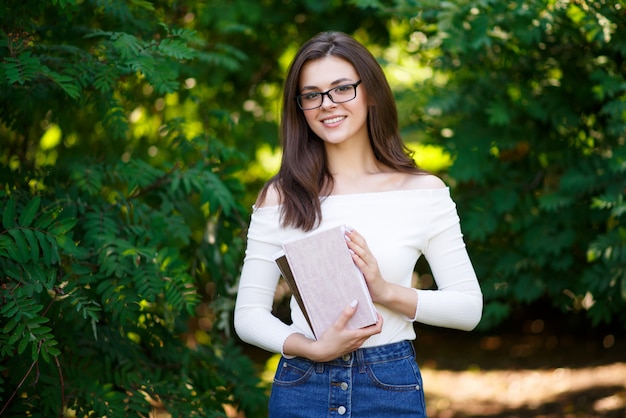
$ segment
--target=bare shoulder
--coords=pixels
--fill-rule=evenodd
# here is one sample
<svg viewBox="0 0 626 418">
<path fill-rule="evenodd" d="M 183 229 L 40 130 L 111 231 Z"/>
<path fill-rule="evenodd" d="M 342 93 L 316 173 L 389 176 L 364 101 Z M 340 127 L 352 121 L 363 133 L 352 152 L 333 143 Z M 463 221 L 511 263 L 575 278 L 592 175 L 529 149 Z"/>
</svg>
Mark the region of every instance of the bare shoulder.
<svg viewBox="0 0 626 418">
<path fill-rule="evenodd" d="M 408 189 L 437 189 L 446 188 L 447 186 L 440 178 L 434 175 L 428 174 L 406 174 L 406 176 L 403 183 L 404 183 L 403 188 Z"/>
<path fill-rule="evenodd" d="M 255 203 L 255 207 L 259 208 L 266 207 L 276 206 L 281 204 L 281 196 L 279 191 L 275 183 L 270 183 L 263 188 L 259 194 Z"/>
</svg>

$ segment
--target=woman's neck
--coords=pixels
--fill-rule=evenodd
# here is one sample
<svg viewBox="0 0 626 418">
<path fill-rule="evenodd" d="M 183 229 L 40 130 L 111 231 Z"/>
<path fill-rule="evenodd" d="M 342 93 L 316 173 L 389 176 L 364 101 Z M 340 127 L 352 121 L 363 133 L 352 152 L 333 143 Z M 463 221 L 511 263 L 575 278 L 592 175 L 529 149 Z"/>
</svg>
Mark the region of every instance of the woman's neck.
<svg viewBox="0 0 626 418">
<path fill-rule="evenodd" d="M 361 145 L 355 146 L 347 143 L 330 145 L 326 147 L 327 160 L 329 171 L 334 178 L 355 178 L 363 176 L 387 171 L 387 167 L 377 160 L 371 147 L 368 142 L 365 146 Z"/>
</svg>

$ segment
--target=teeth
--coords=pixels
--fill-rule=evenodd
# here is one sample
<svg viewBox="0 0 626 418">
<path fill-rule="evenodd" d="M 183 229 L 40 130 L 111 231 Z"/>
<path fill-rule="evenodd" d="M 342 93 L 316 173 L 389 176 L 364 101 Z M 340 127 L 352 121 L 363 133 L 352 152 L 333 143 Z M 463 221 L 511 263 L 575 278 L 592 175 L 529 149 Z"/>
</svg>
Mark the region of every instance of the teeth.
<svg viewBox="0 0 626 418">
<path fill-rule="evenodd" d="M 323 121 L 323 123 L 328 124 L 330 124 L 338 122 L 346 118 L 342 116 L 339 117 L 336 117 L 331 119 L 327 119 Z"/>
</svg>

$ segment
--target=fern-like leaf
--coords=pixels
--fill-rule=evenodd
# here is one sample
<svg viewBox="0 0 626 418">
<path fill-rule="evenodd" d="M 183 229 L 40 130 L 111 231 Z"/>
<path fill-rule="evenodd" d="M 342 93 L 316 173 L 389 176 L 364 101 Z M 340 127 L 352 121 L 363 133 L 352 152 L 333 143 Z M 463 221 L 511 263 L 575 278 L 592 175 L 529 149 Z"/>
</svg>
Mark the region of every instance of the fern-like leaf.
<svg viewBox="0 0 626 418">
<path fill-rule="evenodd" d="M 53 71 L 46 70 L 48 71 L 43 72 L 60 87 L 61 87 L 66 94 L 73 99 L 79 98 L 81 91 L 81 87 L 75 78 L 69 75 L 60 74 Z"/>
<path fill-rule="evenodd" d="M 162 55 L 174 58 L 178 60 L 187 60 L 192 59 L 197 55 L 194 49 L 189 48 L 184 40 L 171 38 L 167 38 L 159 43 L 157 51 Z"/>
<path fill-rule="evenodd" d="M 9 57 L 5 59 L 5 61 L 2 65 L 6 78 L 10 84 L 18 83 L 23 85 L 27 82 L 33 80 L 39 72 L 43 70 L 43 67 L 38 57 L 32 55 L 32 51 L 25 51 L 16 58 Z"/>
</svg>

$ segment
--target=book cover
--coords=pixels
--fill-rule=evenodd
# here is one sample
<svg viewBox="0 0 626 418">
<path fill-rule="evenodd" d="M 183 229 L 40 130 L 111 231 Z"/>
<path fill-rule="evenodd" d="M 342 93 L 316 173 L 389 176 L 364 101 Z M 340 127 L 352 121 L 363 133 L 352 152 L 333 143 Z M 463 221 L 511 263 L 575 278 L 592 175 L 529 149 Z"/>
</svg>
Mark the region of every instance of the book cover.
<svg viewBox="0 0 626 418">
<path fill-rule="evenodd" d="M 283 254 L 277 255 L 276 262 L 291 290 L 316 338 L 320 337 L 327 327 L 334 323 L 345 308 L 354 300 L 358 300 L 357 310 L 348 323 L 348 328 L 355 329 L 375 324 L 377 320 L 376 311 L 362 273 L 354 263 L 344 237 L 346 227 L 338 226 L 283 244 Z"/>
</svg>

